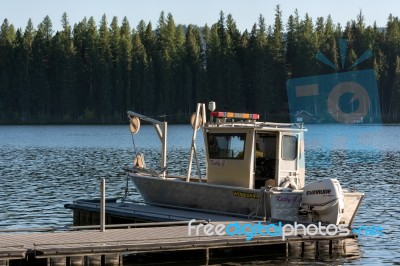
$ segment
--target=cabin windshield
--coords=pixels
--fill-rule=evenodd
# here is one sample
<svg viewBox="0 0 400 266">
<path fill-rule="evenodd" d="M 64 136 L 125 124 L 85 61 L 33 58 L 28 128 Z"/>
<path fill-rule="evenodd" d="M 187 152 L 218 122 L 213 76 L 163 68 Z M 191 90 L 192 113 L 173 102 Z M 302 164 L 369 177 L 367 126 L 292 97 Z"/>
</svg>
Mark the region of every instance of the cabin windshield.
<svg viewBox="0 0 400 266">
<path fill-rule="evenodd" d="M 246 134 L 244 133 L 231 133 L 227 134 L 217 133 L 207 133 L 208 144 L 209 158 L 212 159 L 244 159 L 244 155 Z"/>
</svg>

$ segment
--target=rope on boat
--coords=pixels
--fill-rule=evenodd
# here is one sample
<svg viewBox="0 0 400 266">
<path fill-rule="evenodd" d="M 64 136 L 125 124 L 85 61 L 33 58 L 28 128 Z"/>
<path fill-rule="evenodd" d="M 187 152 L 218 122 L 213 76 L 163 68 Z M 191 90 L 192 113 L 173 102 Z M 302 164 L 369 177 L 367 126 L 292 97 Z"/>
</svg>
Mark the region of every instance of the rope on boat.
<svg viewBox="0 0 400 266">
<path fill-rule="evenodd" d="M 134 167 L 137 167 L 141 169 L 146 168 L 146 163 L 145 165 L 144 157 L 143 153 L 138 153 L 135 143 L 134 136 L 133 138 L 134 132 L 133 134 L 131 130 L 131 135 L 134 151 L 135 156 L 134 157 L 133 163 Z"/>
<path fill-rule="evenodd" d="M 132 133 L 131 136 L 133 144 L 135 155 L 136 157 L 138 155 L 137 150 L 136 148 L 134 138 Z"/>
<path fill-rule="evenodd" d="M 129 176 L 127 173 L 126 182 L 125 192 L 124 194 L 122 198 L 121 197 L 121 202 L 124 202 L 127 198 L 129 194 Z"/>
<path fill-rule="evenodd" d="M 121 202 L 124 202 L 127 198 L 129 194 L 129 175 L 127 174 L 126 180 L 126 184 L 124 194 L 121 199 Z M 139 154 L 138 153 L 136 147 L 134 138 L 132 133 L 131 131 L 131 135 L 134 151 L 136 159 L 137 158 Z"/>
</svg>

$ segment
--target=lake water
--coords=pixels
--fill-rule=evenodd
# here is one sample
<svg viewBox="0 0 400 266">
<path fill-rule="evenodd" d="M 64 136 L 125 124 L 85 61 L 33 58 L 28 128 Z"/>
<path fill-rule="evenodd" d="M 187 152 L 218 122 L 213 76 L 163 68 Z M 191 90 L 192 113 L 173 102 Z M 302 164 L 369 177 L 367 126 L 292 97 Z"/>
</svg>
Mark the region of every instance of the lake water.
<svg viewBox="0 0 400 266">
<path fill-rule="evenodd" d="M 99 197 L 100 178 L 106 178 L 106 197 L 123 197 L 126 178 L 122 166 L 130 165 L 135 151 L 144 153 L 147 166 L 158 168 L 158 163 L 160 143 L 152 127 L 144 125 L 138 135 L 131 137 L 128 126 L 0 126 L 0 228 L 10 228 L 56 226 L 68 226 L 72 224 L 72 211 L 64 209 L 63 205 L 79 198 L 90 198 Z M 306 135 L 306 168 L 307 182 L 327 177 L 338 178 L 344 188 L 355 188 L 366 193 L 366 197 L 359 211 L 354 227 L 378 225 L 384 227 L 383 236 L 360 236 L 357 243 L 360 254 L 353 256 L 348 255 L 335 259 L 333 263 L 361 265 L 395 264 L 400 265 L 400 200 L 398 196 L 400 169 L 400 126 L 332 125 L 309 125 Z M 169 172 L 186 173 L 192 131 L 190 126 L 169 126 L 168 139 Z M 276 258 L 271 260 L 251 259 L 238 264 L 288 263 L 287 259 Z M 305 261 L 293 259 L 290 263 L 296 264 L 321 263 L 332 263 L 331 260 Z M 129 199 L 140 201 L 140 196 L 131 185 Z M 198 138 L 198 148 L 202 149 L 202 138 L 201 133 Z M 227 260 L 217 264 L 238 265 Z"/>
</svg>

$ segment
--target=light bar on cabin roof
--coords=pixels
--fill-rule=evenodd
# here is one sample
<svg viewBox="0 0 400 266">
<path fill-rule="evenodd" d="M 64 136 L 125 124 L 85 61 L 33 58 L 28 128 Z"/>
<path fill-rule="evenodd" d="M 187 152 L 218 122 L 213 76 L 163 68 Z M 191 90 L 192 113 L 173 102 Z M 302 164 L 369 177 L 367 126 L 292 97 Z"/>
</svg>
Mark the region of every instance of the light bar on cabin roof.
<svg viewBox="0 0 400 266">
<path fill-rule="evenodd" d="M 211 116 L 213 117 L 220 118 L 232 118 L 249 119 L 255 120 L 259 119 L 259 114 L 238 113 L 227 112 L 211 112 Z"/>
</svg>

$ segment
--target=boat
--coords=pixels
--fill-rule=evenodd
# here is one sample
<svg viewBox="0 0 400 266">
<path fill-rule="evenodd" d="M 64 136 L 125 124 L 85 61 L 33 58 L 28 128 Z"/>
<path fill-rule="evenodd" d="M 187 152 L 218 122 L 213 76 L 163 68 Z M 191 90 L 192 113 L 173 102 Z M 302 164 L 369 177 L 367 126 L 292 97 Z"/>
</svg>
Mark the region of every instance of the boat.
<svg viewBox="0 0 400 266">
<path fill-rule="evenodd" d="M 140 130 L 140 121 L 145 121 L 154 125 L 161 142 L 161 151 L 160 166 L 159 170 L 146 168 L 143 154 L 134 155 L 133 166 L 126 169 L 129 178 L 148 205 L 177 209 L 214 213 L 225 215 L 272 221 L 315 223 L 351 226 L 364 196 L 363 192 L 344 190 L 338 179 L 330 176 L 309 184 L 305 183 L 305 151 L 304 135 L 307 130 L 302 123 L 283 123 L 261 122 L 258 114 L 239 113 L 216 111 L 216 102 L 209 102 L 207 111 L 205 103 L 198 103 L 196 110 L 191 117 L 193 132 L 187 173 L 180 175 L 170 175 L 167 171 L 167 122 L 162 122 L 132 111 L 127 112 L 131 134 L 137 134 Z M 197 133 L 201 128 L 203 132 L 206 172 L 205 176 L 201 175 L 199 152 L 196 145 Z M 193 164 L 197 166 L 197 176 L 192 174 Z"/>
</svg>

